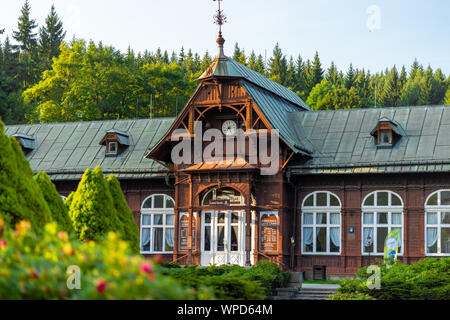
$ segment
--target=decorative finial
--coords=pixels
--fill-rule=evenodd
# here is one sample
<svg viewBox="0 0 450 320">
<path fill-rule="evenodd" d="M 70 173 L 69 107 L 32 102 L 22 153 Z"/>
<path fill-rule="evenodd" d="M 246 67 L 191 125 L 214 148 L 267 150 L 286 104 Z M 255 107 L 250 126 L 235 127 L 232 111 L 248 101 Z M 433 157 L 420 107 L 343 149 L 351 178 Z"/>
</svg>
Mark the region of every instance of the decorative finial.
<svg viewBox="0 0 450 320">
<path fill-rule="evenodd" d="M 223 14 L 223 10 L 221 10 L 221 6 L 220 4 L 222 0 L 212 0 L 218 2 L 218 8 L 217 13 L 214 17 L 214 23 L 218 25 L 219 25 L 219 33 L 221 33 L 221 28 L 223 24 L 227 22 L 226 19 L 227 19 L 226 15 Z"/>
</svg>

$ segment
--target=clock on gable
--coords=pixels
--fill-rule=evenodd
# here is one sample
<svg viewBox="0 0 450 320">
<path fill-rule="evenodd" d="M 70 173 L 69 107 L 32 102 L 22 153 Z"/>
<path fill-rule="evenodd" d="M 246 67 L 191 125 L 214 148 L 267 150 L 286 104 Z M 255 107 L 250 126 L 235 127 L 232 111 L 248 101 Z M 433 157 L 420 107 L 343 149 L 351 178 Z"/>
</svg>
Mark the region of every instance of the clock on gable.
<svg viewBox="0 0 450 320">
<path fill-rule="evenodd" d="M 231 120 L 227 120 L 223 122 L 222 127 L 222 131 L 226 136 L 230 136 L 236 133 L 237 127 L 237 125 L 235 121 Z"/>
</svg>

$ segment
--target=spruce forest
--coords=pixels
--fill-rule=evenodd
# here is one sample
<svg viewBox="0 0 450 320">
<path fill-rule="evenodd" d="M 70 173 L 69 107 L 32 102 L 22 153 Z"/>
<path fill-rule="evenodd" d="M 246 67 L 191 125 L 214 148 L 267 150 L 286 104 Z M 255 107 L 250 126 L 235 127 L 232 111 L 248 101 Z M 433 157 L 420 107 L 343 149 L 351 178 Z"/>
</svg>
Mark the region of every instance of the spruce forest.
<svg viewBox="0 0 450 320">
<path fill-rule="evenodd" d="M 178 52 L 169 52 L 159 48 L 153 52 L 148 51 L 136 53 L 130 48 L 124 53 L 111 46 L 73 38 L 69 43 L 64 41 L 66 34 L 63 24 L 53 5 L 43 26 L 38 26 L 32 16 L 32 10 L 27 0 L 22 7 L 16 30 L 12 34 L 13 39 L 0 34 L 0 117 L 6 124 L 77 121 L 175 116 L 182 109 L 197 86 L 196 80 L 215 58 L 209 53 L 199 54 L 183 48 Z M 310 60 L 299 55 L 295 57 L 285 55 L 277 43 L 271 57 L 266 60 L 253 51 L 248 55 L 235 43 L 232 58 L 237 61 L 294 91 L 314 110 L 384 107 L 450 104 L 450 76 L 443 73 L 440 69 L 422 65 L 417 60 L 410 66 L 394 66 L 374 74 L 368 70 L 356 68 L 351 64 L 348 70 L 341 71 L 333 62 L 330 66 L 323 66 L 318 53 Z"/>
</svg>

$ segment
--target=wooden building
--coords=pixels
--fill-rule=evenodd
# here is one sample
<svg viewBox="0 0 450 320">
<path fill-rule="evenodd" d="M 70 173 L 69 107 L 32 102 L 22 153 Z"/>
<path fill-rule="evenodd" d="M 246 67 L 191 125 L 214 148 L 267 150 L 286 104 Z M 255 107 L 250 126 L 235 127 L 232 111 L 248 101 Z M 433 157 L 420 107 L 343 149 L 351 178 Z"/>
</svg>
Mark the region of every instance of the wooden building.
<svg viewBox="0 0 450 320">
<path fill-rule="evenodd" d="M 359 268 L 382 256 L 384 239 L 389 231 L 400 227 L 402 238 L 399 260 L 409 263 L 430 256 L 450 256 L 450 108 L 442 106 L 364 109 L 356 110 L 313 111 L 293 92 L 225 56 L 223 49 L 224 39 L 218 34 L 219 55 L 199 79 L 199 86 L 177 118 L 104 121 L 6 126 L 6 134 L 18 138 L 34 172 L 47 171 L 63 197 L 75 189 L 85 169 L 100 165 L 106 174 L 114 173 L 119 179 L 140 231 L 141 253 L 150 256 L 161 253 L 167 261 L 202 265 L 230 263 L 248 266 L 260 260 L 276 261 L 286 268 L 311 274 L 315 266 L 325 266 L 328 275 L 340 276 L 353 274 Z M 252 150 L 261 151 L 261 143 L 253 150 L 250 142 L 261 141 L 261 135 L 276 133 L 280 138 L 275 142 L 269 139 L 267 145 L 271 150 L 271 163 L 259 152 L 255 158 Z M 203 156 L 213 135 L 228 153 L 232 150 L 233 157 L 221 160 L 222 153 L 216 149 L 207 160 Z M 190 163 L 174 163 L 173 153 L 179 144 L 178 140 L 188 141 L 190 152 L 181 155 L 190 159 Z M 244 148 L 239 148 L 237 139 L 232 138 L 239 128 L 244 132 Z M 262 174 L 274 161 L 278 164 L 274 174 Z"/>
</svg>

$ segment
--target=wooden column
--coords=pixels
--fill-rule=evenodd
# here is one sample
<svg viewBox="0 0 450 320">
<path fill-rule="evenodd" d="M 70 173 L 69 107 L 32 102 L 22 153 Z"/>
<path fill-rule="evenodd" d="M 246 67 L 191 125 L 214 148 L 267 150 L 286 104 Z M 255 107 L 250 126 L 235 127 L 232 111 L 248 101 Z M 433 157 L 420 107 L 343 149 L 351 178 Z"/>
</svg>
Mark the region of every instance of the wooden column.
<svg viewBox="0 0 450 320">
<path fill-rule="evenodd" d="M 257 263 L 259 259 L 260 241 L 260 237 L 259 233 L 260 229 L 259 224 L 260 226 L 260 219 L 259 214 L 260 214 L 259 210 L 255 210 L 256 215 L 255 216 L 255 239 L 256 241 L 255 246 L 254 257 L 254 261 L 255 265 Z"/>
<path fill-rule="evenodd" d="M 245 265 L 250 267 L 251 263 L 250 255 L 251 249 L 251 212 L 250 207 L 247 207 L 245 211 L 246 215 L 245 235 L 245 246 L 246 260 Z"/>
</svg>

